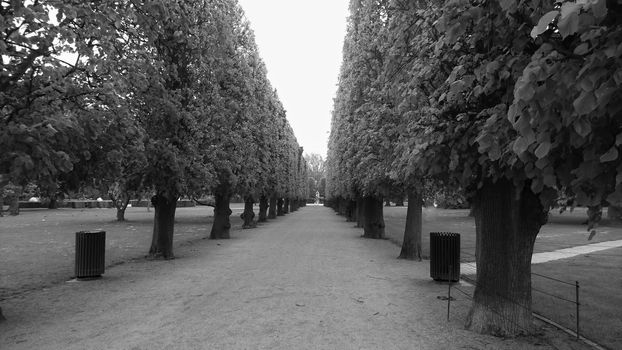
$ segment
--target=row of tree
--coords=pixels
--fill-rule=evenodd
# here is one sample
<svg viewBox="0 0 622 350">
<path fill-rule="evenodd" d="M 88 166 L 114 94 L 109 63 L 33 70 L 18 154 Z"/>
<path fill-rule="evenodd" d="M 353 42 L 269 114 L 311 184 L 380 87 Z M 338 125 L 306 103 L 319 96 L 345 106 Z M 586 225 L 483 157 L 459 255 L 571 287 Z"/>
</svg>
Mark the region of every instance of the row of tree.
<svg viewBox="0 0 622 350">
<path fill-rule="evenodd" d="M 245 227 L 254 224 L 253 202 L 260 202 L 259 221 L 297 207 L 307 199 L 307 165 L 276 93 L 267 78 L 265 65 L 259 56 L 252 30 L 236 0 L 183 0 L 73 1 L 0 1 L 0 58 L 3 62 L 0 77 L 0 188 L 36 184 L 54 202 L 57 192 L 87 185 L 105 188 L 118 206 L 120 220 L 130 198 L 149 194 L 155 210 L 153 236 L 150 255 L 155 258 L 173 259 L 173 233 L 176 204 L 181 195 L 195 198 L 214 195 L 215 216 L 210 238 L 229 238 L 229 199 L 236 193 L 246 200 Z"/>
<path fill-rule="evenodd" d="M 570 205 L 622 205 L 622 158 L 618 156 L 622 142 L 622 4 L 614 0 L 547 2 L 538 0 L 498 1 L 351 0 L 349 22 L 343 50 L 343 60 L 333 115 L 327 163 L 327 193 L 333 205 L 365 228 L 365 237 L 383 237 L 382 200 L 397 190 L 407 191 L 409 206 L 402 257 L 420 258 L 422 193 L 442 190 L 461 191 L 471 203 L 476 222 L 478 271 L 474 299 L 467 321 L 467 328 L 479 332 L 510 336 L 533 331 L 530 266 L 535 239 L 559 193 L 572 200 Z"/>
</svg>

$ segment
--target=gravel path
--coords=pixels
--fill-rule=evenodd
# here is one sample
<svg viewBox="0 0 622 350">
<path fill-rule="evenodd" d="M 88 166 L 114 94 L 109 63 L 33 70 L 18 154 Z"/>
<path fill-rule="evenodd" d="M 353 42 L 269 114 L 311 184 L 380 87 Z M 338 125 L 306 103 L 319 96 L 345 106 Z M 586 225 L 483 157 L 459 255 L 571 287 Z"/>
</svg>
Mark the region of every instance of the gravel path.
<svg viewBox="0 0 622 350">
<path fill-rule="evenodd" d="M 446 321 L 446 303 L 437 298 L 447 293 L 447 286 L 430 281 L 428 263 L 396 260 L 400 248 L 387 241 L 360 239 L 360 231 L 325 207 L 307 207 L 253 230 L 235 231 L 233 239 L 224 241 L 203 240 L 178 250 L 174 261 L 134 261 L 108 269 L 102 280 L 71 282 L 5 300 L 2 306 L 8 321 L 0 324 L 0 348 L 5 349 L 522 349 L 583 348 L 558 332 L 545 328 L 541 337 L 507 340 L 475 334 L 462 329 L 469 302 L 460 295 L 452 306 L 451 322 Z"/>
</svg>

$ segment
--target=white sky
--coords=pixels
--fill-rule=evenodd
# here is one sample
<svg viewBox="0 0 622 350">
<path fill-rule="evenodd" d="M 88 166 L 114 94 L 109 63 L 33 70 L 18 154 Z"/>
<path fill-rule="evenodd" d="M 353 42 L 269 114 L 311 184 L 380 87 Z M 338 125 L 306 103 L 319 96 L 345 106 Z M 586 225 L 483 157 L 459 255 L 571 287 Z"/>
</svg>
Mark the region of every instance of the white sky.
<svg viewBox="0 0 622 350">
<path fill-rule="evenodd" d="M 268 77 L 279 96 L 287 112 L 287 117 L 294 131 L 299 144 L 304 147 L 305 153 L 318 153 L 325 158 L 334 96 L 336 91 L 339 71 L 342 58 L 342 48 L 348 12 L 348 0 L 317 0 L 313 1 L 289 0 L 238 0 L 253 28 L 260 54 L 268 69 Z"/>
</svg>

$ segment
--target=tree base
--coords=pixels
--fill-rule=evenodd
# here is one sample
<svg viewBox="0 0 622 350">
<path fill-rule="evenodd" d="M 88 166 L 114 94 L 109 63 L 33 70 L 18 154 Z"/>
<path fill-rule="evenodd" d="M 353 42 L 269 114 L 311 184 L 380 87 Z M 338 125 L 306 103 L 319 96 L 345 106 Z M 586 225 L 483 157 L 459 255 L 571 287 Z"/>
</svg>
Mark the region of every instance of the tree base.
<svg viewBox="0 0 622 350">
<path fill-rule="evenodd" d="M 166 255 L 161 252 L 157 252 L 153 253 L 154 252 L 149 252 L 149 254 L 145 257 L 149 260 L 174 260 L 175 258 L 176 257 L 172 254 L 170 254 Z"/>
<path fill-rule="evenodd" d="M 483 334 L 487 334 L 500 337 L 515 337 L 523 335 L 532 335 L 536 333 L 536 328 L 533 321 L 533 317 L 530 310 L 525 309 L 518 305 L 504 301 L 502 302 L 494 303 L 490 306 L 474 303 L 467 317 L 466 329 Z"/>
</svg>

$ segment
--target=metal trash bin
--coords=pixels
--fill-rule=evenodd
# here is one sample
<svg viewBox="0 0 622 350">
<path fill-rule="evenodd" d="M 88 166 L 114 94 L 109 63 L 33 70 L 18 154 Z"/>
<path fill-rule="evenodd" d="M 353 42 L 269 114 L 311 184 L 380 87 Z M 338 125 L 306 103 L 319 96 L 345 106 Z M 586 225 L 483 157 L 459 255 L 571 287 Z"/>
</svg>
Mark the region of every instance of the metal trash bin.
<svg viewBox="0 0 622 350">
<path fill-rule="evenodd" d="M 99 277 L 104 273 L 105 265 L 105 236 L 106 232 L 98 230 L 99 231 L 82 231 L 76 232 L 75 257 L 75 274 L 76 278 L 92 278 Z"/>
<path fill-rule="evenodd" d="M 460 278 L 460 234 L 456 233 L 442 232 L 430 232 L 430 275 L 434 280 L 451 281 L 457 282 Z"/>
</svg>

